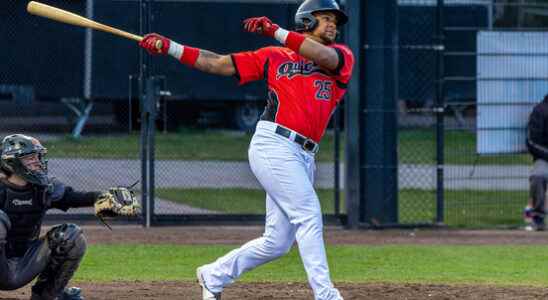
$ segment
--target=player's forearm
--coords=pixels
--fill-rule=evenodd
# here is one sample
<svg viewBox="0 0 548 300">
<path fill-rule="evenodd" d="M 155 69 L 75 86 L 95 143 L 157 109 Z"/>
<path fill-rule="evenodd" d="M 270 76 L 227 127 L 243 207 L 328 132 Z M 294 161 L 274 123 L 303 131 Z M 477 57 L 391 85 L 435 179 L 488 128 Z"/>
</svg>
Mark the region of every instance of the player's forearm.
<svg viewBox="0 0 548 300">
<path fill-rule="evenodd" d="M 194 66 L 197 69 L 204 72 L 225 76 L 231 76 L 235 75 L 236 71 L 231 59 L 229 55 L 220 55 L 210 51 L 201 49 L 200 54 Z"/>
<path fill-rule="evenodd" d="M 52 201 L 52 207 L 60 209 L 65 211 L 71 208 L 88 207 L 92 207 L 100 194 L 100 192 L 87 192 L 75 191 L 72 187 L 67 187 L 62 198 L 54 201 Z"/>
<path fill-rule="evenodd" d="M 298 53 L 304 57 L 311 60 L 324 69 L 334 71 L 337 67 L 339 63 L 339 58 L 335 50 L 320 43 L 297 32 L 287 31 L 282 28 L 278 28 L 274 34 L 274 37 L 282 44 Z"/>
<path fill-rule="evenodd" d="M 274 23 L 268 17 L 255 17 L 244 20 L 244 29 L 250 32 L 258 33 L 275 39 L 288 48 L 313 61 L 322 68 L 329 71 L 333 71 L 337 70 L 339 63 L 339 57 L 336 51 L 332 48 L 318 42 L 300 33 L 286 30 Z"/>
<path fill-rule="evenodd" d="M 332 71 L 336 69 L 339 63 L 339 58 L 337 52 L 332 48 L 326 46 L 320 43 L 309 38 L 306 38 L 299 50 L 300 55 L 313 61 L 318 65 L 324 69 Z"/>
<path fill-rule="evenodd" d="M 220 55 L 210 51 L 181 45 L 172 41 L 168 50 L 168 54 L 178 60 L 182 63 L 189 66 L 204 72 L 218 75 L 233 76 L 236 72 L 229 55 Z"/>
<path fill-rule="evenodd" d="M 95 191 L 89 192 L 85 192 L 79 191 L 69 190 L 65 195 L 64 199 L 70 207 L 92 207 L 95 202 L 100 194 L 100 192 Z"/>
</svg>

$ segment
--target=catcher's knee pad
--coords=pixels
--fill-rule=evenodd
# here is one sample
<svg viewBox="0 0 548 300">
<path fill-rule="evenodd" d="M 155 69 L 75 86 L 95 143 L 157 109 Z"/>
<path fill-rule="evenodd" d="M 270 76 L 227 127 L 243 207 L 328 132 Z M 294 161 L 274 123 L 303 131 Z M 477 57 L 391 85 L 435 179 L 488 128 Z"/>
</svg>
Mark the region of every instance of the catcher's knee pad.
<svg viewBox="0 0 548 300">
<path fill-rule="evenodd" d="M 82 233 L 82 229 L 74 224 L 62 224 L 51 229 L 47 234 L 47 236 L 49 247 L 52 251 L 52 255 L 72 259 L 76 259 L 83 256 L 87 247 L 87 243 L 85 238 Z"/>
</svg>

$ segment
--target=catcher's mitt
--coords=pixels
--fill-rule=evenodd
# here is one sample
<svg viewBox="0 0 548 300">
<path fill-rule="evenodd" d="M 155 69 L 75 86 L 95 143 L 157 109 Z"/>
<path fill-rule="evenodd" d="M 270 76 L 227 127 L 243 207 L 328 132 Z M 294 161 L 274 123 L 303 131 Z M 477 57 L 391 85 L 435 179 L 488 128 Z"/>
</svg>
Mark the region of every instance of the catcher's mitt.
<svg viewBox="0 0 548 300">
<path fill-rule="evenodd" d="M 108 192 L 105 192 L 100 195 L 95 203 L 95 214 L 100 218 L 120 216 L 137 216 L 140 212 L 140 206 L 133 191 L 123 187 L 113 187 L 115 188 L 110 188 Z"/>
</svg>

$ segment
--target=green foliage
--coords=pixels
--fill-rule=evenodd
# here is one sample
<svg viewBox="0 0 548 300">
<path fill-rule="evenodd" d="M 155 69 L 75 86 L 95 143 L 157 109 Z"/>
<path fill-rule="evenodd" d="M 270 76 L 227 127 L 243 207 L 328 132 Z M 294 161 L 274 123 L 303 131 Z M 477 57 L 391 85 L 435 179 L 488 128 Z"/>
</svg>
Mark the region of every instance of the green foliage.
<svg viewBox="0 0 548 300">
<path fill-rule="evenodd" d="M 527 285 L 548 286 L 548 248 L 544 246 L 423 246 L 413 245 L 359 246 L 342 245 L 338 246 L 328 246 L 327 251 L 332 277 L 335 282 L 370 282 L 464 284 Z M 171 280 L 194 281 L 195 267 L 211 262 L 235 248 L 235 246 L 217 245 L 198 246 L 180 245 L 91 245 L 76 276 L 75 280 L 92 281 L 152 281 Z M 269 281 L 280 282 L 306 282 L 306 276 L 297 250 L 293 249 L 288 255 L 245 274 L 241 280 L 255 282 Z"/>
</svg>

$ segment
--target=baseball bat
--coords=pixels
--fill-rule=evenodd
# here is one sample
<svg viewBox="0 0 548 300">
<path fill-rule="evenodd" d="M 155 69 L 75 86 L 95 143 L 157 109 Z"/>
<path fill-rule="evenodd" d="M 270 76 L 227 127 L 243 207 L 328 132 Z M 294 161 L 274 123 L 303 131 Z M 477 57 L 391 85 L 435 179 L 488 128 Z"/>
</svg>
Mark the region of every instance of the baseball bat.
<svg viewBox="0 0 548 300">
<path fill-rule="evenodd" d="M 140 42 L 143 38 L 143 37 L 118 29 L 108 26 L 73 13 L 35 1 L 30 1 L 27 6 L 27 11 L 31 14 L 51 19 L 60 22 L 82 27 L 91 28 L 123 37 Z M 161 46 L 161 42 L 159 46 L 157 43 L 156 47 Z"/>
</svg>

